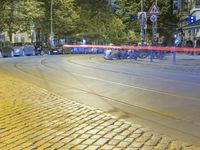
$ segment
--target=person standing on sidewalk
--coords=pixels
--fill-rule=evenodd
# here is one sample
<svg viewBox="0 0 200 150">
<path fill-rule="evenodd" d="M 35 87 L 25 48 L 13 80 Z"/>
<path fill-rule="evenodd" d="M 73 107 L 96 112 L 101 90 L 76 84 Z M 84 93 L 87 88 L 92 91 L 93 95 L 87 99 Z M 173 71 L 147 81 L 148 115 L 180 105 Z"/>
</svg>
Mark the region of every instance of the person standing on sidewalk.
<svg viewBox="0 0 200 150">
<path fill-rule="evenodd" d="M 200 39 L 197 39 L 195 44 L 195 48 L 200 48 Z M 200 52 L 196 52 L 197 55 L 200 55 Z"/>
</svg>

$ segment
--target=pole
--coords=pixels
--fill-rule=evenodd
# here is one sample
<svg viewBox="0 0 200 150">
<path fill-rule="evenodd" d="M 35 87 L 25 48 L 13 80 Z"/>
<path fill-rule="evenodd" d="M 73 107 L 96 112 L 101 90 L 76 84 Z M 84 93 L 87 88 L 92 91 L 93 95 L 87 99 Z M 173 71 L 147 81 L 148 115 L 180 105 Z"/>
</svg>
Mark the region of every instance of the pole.
<svg viewBox="0 0 200 150">
<path fill-rule="evenodd" d="M 50 25 L 50 42 L 51 48 L 54 48 L 55 47 L 54 44 L 53 29 L 53 14 L 52 16 L 53 9 L 53 0 L 51 0 L 50 14 L 50 22 L 51 20 Z"/>
<path fill-rule="evenodd" d="M 144 43 L 144 26 L 142 24 L 141 29 L 141 44 L 143 47 Z M 141 12 L 145 11 L 144 10 L 144 0 L 141 0 Z"/>
<path fill-rule="evenodd" d="M 156 38 L 157 36 L 157 18 L 155 24 L 155 28 Z M 156 8 L 157 6 L 157 0 L 155 2 Z M 157 16 L 158 16 L 158 15 L 157 14 Z M 158 41 L 157 40 L 157 42 L 158 42 Z"/>
<path fill-rule="evenodd" d="M 51 30 L 50 28 L 51 32 L 50 30 L 50 35 L 53 36 L 53 21 L 52 12 L 53 4 L 53 0 L 51 0 L 51 6 L 50 11 L 50 15 L 51 25 L 50 26 Z"/>
</svg>

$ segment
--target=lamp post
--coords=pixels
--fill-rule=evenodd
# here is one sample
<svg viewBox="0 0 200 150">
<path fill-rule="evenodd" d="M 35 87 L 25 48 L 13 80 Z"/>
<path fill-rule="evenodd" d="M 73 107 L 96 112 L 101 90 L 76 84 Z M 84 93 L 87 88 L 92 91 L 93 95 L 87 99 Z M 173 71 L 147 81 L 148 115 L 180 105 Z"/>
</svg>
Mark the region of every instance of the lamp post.
<svg viewBox="0 0 200 150">
<path fill-rule="evenodd" d="M 51 48 L 54 48 L 55 47 L 54 42 L 54 40 L 53 35 L 54 37 L 53 30 L 53 17 L 52 13 L 53 9 L 52 11 L 53 7 L 53 0 L 51 0 L 50 14 L 50 22 L 51 20 L 50 25 L 50 40 L 49 38 L 50 42 Z"/>
<path fill-rule="evenodd" d="M 53 36 L 53 21 L 52 12 L 53 4 L 53 0 L 51 0 L 51 4 L 50 13 L 50 18 L 51 22 L 50 29 L 51 27 L 50 35 Z"/>
</svg>

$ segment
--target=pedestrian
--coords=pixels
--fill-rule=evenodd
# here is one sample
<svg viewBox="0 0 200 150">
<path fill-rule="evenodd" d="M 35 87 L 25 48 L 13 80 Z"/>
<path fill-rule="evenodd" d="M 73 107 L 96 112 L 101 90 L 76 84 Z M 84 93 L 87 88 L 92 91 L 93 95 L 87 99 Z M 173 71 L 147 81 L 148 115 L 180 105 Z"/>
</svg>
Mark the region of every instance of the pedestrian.
<svg viewBox="0 0 200 150">
<path fill-rule="evenodd" d="M 194 48 L 194 45 L 192 41 L 190 40 L 189 39 L 186 43 L 186 47 L 189 48 Z M 188 54 L 194 55 L 194 52 L 193 51 L 189 51 Z"/>
<path fill-rule="evenodd" d="M 196 41 L 195 48 L 200 48 L 200 39 L 197 39 Z M 199 51 L 195 53 L 198 55 L 200 55 L 200 51 Z"/>
</svg>

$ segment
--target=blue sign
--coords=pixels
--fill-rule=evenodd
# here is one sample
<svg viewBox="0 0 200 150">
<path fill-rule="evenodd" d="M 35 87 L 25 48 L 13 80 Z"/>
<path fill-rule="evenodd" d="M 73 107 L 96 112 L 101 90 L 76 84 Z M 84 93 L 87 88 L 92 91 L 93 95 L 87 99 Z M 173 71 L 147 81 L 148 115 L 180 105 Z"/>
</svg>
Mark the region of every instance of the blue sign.
<svg viewBox="0 0 200 150">
<path fill-rule="evenodd" d="M 135 20 L 135 16 L 133 15 L 131 15 L 130 18 L 131 21 L 134 21 Z"/>
<path fill-rule="evenodd" d="M 196 16 L 189 16 L 188 18 L 188 22 L 191 23 L 197 22 L 196 21 Z"/>
</svg>

